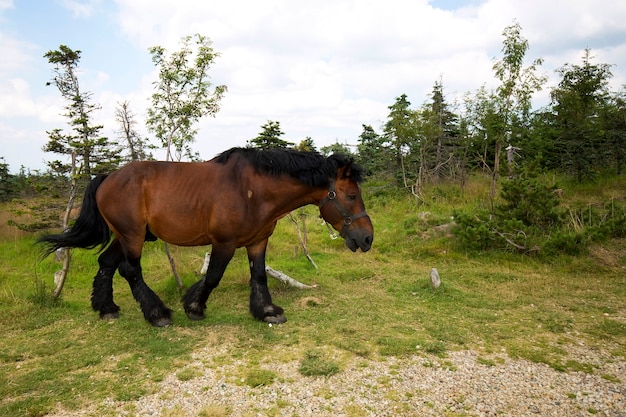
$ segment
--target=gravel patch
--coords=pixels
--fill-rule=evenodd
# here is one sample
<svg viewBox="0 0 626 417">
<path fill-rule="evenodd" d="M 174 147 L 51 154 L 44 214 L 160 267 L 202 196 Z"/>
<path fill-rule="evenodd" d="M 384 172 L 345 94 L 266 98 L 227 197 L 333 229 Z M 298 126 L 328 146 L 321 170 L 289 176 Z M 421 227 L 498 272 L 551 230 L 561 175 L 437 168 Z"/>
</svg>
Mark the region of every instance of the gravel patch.
<svg viewBox="0 0 626 417">
<path fill-rule="evenodd" d="M 593 365 L 594 373 L 572 372 L 559 372 L 548 366 L 523 360 L 514 360 L 503 355 L 489 356 L 489 360 L 483 360 L 476 351 L 451 352 L 444 358 L 429 356 L 392 357 L 373 360 L 354 358 L 342 364 L 340 373 L 325 377 L 304 377 L 299 372 L 300 360 L 284 362 L 272 360 L 253 367 L 271 370 L 277 378 L 266 386 L 251 387 L 245 383 L 245 375 L 250 366 L 244 360 L 218 366 L 212 362 L 217 352 L 207 350 L 194 353 L 194 360 L 184 368 L 189 371 L 181 378 L 181 368 L 160 382 L 156 393 L 130 402 L 107 400 L 88 409 L 71 412 L 60 411 L 54 416 L 73 416 L 80 417 L 96 415 L 135 416 L 415 416 L 593 416 L 626 417 L 626 361 L 608 354 L 582 349 L 572 353 L 573 359 Z"/>
</svg>

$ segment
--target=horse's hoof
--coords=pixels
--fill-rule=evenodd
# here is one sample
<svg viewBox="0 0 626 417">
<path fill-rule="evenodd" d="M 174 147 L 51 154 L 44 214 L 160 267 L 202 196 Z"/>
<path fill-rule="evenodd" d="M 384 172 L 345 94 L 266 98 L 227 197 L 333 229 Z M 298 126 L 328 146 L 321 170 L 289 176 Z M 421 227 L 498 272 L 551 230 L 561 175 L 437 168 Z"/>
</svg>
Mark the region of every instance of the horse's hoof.
<svg viewBox="0 0 626 417">
<path fill-rule="evenodd" d="M 151 322 L 151 324 L 155 327 L 166 327 L 170 325 L 172 325 L 173 322 L 171 318 L 167 317 L 163 317 L 163 318 L 158 319 Z"/>
<path fill-rule="evenodd" d="M 100 318 L 103 320 L 109 320 L 118 319 L 120 316 L 119 312 L 112 312 L 110 313 L 102 313 L 100 314 Z"/>
<path fill-rule="evenodd" d="M 190 311 L 186 311 L 188 318 L 194 321 L 196 321 L 203 320 L 205 317 L 204 313 L 200 314 Z"/>
<path fill-rule="evenodd" d="M 272 316 L 265 316 L 262 320 L 271 324 L 281 324 L 286 322 L 287 320 L 285 316 L 281 314 L 280 315 Z"/>
</svg>

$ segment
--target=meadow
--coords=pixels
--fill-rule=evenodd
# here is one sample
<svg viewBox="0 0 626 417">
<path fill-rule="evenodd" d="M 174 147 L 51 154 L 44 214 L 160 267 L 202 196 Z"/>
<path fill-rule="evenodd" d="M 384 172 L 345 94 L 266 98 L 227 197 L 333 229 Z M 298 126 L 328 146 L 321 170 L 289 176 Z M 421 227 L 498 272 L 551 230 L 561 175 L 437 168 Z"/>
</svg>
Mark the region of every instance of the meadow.
<svg viewBox="0 0 626 417">
<path fill-rule="evenodd" d="M 428 188 L 421 203 L 374 183 L 364 185 L 364 199 L 376 230 L 372 251 L 351 253 L 340 239 L 332 240 L 325 225 L 318 220 L 316 207 L 307 207 L 308 250 L 319 269 L 315 269 L 303 255 L 294 224 L 287 218 L 281 220 L 269 246 L 266 264 L 316 288 L 303 290 L 269 279 L 274 302 L 284 308 L 289 322 L 276 327 L 254 320 L 248 312 L 248 267 L 245 249 L 238 250 L 221 283 L 209 299 L 206 320 L 195 322 L 187 318 L 179 301 L 182 293 L 172 275 L 161 241 L 145 244 L 143 263 L 145 280 L 174 312 L 174 325 L 157 329 L 146 323 L 123 278 L 115 276 L 115 300 L 122 309 L 120 319 L 102 322 L 90 307 L 91 281 L 97 270 L 97 250 L 73 250 L 70 274 L 60 300 L 50 299 L 53 273 L 61 266 L 51 258 L 40 261 L 34 235 L 4 227 L 0 245 L 0 416 L 41 416 L 59 408 L 78 409 L 105 399 L 132 400 L 151 393 L 166 376 L 180 371 L 179 379 L 194 378 L 181 371 L 199 348 L 223 352 L 211 367 L 241 359 L 247 364 L 233 378 L 249 385 L 268 383 L 277 376 L 262 373 L 267 361 L 301 360 L 300 372 L 311 377 L 342 372 L 342 364 L 355 356 L 372 362 L 391 356 L 423 355 L 439 361 L 452 351 L 470 349 L 480 353 L 479 361 L 495 365 L 497 354 L 546 364 L 559 371 L 594 373 L 594 366 L 569 354 L 573 346 L 601 350 L 622 360 L 626 359 L 626 239 L 610 239 L 595 243 L 576 256 L 564 255 L 547 258 L 507 252 L 469 252 L 460 247 L 450 233 L 453 211 L 486 204 L 488 182 L 477 179 L 463 189 L 450 185 Z M 603 203 L 607 196 L 623 195 L 626 180 L 613 180 L 590 186 L 563 186 L 563 204 Z M 198 280 L 207 248 L 171 248 L 185 287 Z M 437 289 L 431 287 L 428 272 L 437 267 L 443 284 Z M 4 224 L 11 208 L 9 203 L 1 208 Z M 606 379 L 619 381 L 624 375 L 602 375 Z"/>
</svg>

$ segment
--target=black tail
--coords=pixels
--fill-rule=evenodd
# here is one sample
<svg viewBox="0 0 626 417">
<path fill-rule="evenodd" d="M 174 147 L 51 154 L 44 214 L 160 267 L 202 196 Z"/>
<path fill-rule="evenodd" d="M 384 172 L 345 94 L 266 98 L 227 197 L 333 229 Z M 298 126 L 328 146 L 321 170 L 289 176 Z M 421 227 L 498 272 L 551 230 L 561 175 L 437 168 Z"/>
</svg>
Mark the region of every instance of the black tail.
<svg viewBox="0 0 626 417">
<path fill-rule="evenodd" d="M 107 224 L 98 209 L 95 197 L 96 191 L 103 181 L 106 179 L 106 175 L 99 175 L 92 180 L 86 188 L 79 216 L 70 229 L 60 234 L 53 234 L 40 237 L 37 242 L 46 245 L 43 256 L 47 256 L 61 248 L 85 248 L 90 249 L 100 245 L 103 249 L 109 241 L 111 234 Z"/>
</svg>

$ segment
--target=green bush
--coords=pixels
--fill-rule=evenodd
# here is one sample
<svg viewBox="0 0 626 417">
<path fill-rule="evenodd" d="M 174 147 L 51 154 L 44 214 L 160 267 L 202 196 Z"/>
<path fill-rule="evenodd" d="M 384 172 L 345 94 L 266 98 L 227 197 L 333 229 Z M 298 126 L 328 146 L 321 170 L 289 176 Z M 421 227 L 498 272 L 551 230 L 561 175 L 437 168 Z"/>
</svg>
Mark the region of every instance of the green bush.
<svg viewBox="0 0 626 417">
<path fill-rule="evenodd" d="M 534 226 L 543 228 L 559 226 L 562 222 L 561 218 L 561 214 L 558 209 L 559 203 L 558 198 L 554 192 L 555 187 L 548 187 L 542 184 L 535 175 L 531 173 L 527 173 L 516 178 L 503 182 L 501 196 L 505 202 L 496 207 L 496 213 L 499 217 L 520 220 L 527 226 Z"/>
<path fill-rule="evenodd" d="M 540 182 L 537 176 L 532 170 L 528 170 L 518 177 L 505 181 L 502 186 L 501 198 L 504 202 L 496 206 L 493 213 L 483 210 L 479 210 L 472 213 L 455 213 L 456 227 L 452 230 L 462 247 L 472 250 L 480 250 L 501 249 L 529 252 L 535 252 L 541 245 L 546 233 L 562 225 L 562 215 L 559 209 L 559 200 L 553 191 L 555 187 L 547 187 Z"/>
</svg>

